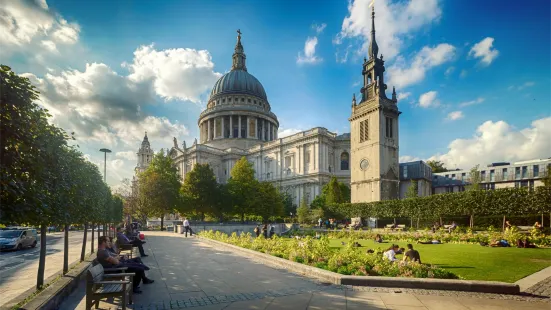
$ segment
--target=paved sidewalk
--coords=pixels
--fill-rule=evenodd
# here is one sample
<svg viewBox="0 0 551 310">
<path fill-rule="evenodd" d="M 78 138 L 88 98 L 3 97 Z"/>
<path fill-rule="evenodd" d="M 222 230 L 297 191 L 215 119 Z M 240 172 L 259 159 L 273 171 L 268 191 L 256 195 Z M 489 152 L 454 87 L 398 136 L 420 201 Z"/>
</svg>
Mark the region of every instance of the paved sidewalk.
<svg viewBox="0 0 551 310">
<path fill-rule="evenodd" d="M 156 282 L 150 285 L 142 285 L 143 294 L 135 296 L 135 303 L 129 308 L 136 309 L 183 309 L 193 307 L 201 310 L 258 309 L 391 309 L 444 309 L 449 310 L 466 309 L 551 309 L 549 299 L 532 297 L 471 293 L 342 286 L 320 283 L 314 280 L 260 264 L 241 256 L 214 248 L 198 239 L 167 232 L 146 232 L 147 243 L 145 247 L 150 256 L 142 260 L 152 269 L 146 273 Z M 85 287 L 83 283 L 62 305 L 59 309 L 85 309 Z M 99 303 L 101 309 L 117 309 L 118 301 Z"/>
</svg>

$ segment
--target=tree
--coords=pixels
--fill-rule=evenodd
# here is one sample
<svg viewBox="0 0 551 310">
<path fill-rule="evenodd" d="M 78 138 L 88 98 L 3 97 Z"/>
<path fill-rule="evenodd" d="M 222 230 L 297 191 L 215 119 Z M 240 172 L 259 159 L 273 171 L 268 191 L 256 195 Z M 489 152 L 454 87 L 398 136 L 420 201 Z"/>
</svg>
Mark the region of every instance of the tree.
<svg viewBox="0 0 551 310">
<path fill-rule="evenodd" d="M 405 195 L 407 199 L 408 198 L 413 198 L 418 197 L 418 181 L 416 180 L 411 180 L 411 183 L 407 190 Z"/>
<path fill-rule="evenodd" d="M 162 151 L 155 154 L 150 164 L 146 170 L 139 175 L 139 187 L 138 194 L 141 198 L 143 205 L 147 210 L 148 215 L 150 215 L 161 218 L 161 230 L 163 230 L 164 222 L 164 217 L 167 213 L 171 213 L 179 207 L 181 201 L 179 192 L 181 185 L 177 169 L 174 167 L 172 159 Z"/>
<path fill-rule="evenodd" d="M 470 169 L 470 173 L 468 174 L 470 175 L 469 184 L 466 188 L 467 191 L 473 191 L 480 190 L 480 186 L 481 178 L 479 170 L 479 165 L 477 165 Z"/>
<path fill-rule="evenodd" d="M 184 201 L 184 207 L 179 210 L 181 214 L 187 211 L 193 211 L 201 216 L 201 220 L 204 222 L 205 214 L 214 215 L 220 217 L 222 213 L 217 210 L 221 194 L 221 189 L 217 183 L 216 178 L 209 164 L 196 164 L 191 171 L 186 174 L 184 183 L 182 185 L 180 191 Z"/>
<path fill-rule="evenodd" d="M 284 209 L 283 201 L 280 194 L 276 188 L 272 184 L 268 182 L 261 182 L 258 187 L 258 190 L 254 196 L 256 199 L 255 207 L 256 209 L 254 214 L 261 216 L 264 222 L 268 221 L 269 218 L 278 217 L 283 215 Z"/>
<path fill-rule="evenodd" d="M 449 170 L 448 169 L 444 167 L 444 163 L 440 161 L 434 160 L 428 160 L 427 163 L 431 168 L 433 173 L 445 172 Z"/>
<path fill-rule="evenodd" d="M 302 199 L 301 203 L 297 211 L 298 222 L 302 224 L 306 223 L 310 217 L 310 210 L 307 203 L 305 199 Z"/>
<path fill-rule="evenodd" d="M 295 214 L 296 212 L 296 207 L 293 202 L 293 198 L 292 195 L 286 192 L 280 192 L 282 203 L 283 201 L 284 211 L 284 216 L 287 216 L 291 214 L 291 213 Z"/>
<path fill-rule="evenodd" d="M 321 191 L 321 194 L 315 197 L 311 205 L 312 208 L 319 209 L 324 207 L 328 204 L 333 204 L 346 203 L 350 202 L 350 195 L 351 197 L 350 189 L 347 185 L 341 182 L 338 182 L 337 177 L 333 176 L 328 183 L 324 185 Z"/>
<path fill-rule="evenodd" d="M 232 197 L 232 202 L 235 214 L 239 214 L 242 222 L 244 222 L 245 214 L 253 214 L 255 210 L 255 206 L 256 200 L 254 196 L 258 188 L 259 184 L 254 176 L 255 172 L 252 166 L 245 157 L 242 157 L 234 166 L 231 172 L 231 176 L 228 182 L 228 190 Z"/>
</svg>

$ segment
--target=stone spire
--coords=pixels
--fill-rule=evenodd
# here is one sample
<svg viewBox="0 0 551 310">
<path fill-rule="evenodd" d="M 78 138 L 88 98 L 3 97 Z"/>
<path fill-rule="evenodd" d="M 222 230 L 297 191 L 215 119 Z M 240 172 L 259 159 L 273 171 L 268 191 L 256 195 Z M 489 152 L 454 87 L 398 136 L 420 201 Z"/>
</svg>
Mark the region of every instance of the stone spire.
<svg viewBox="0 0 551 310">
<path fill-rule="evenodd" d="M 352 105 L 354 108 L 357 104 L 356 100 L 355 93 L 353 95 L 352 101 Z"/>
<path fill-rule="evenodd" d="M 244 53 L 244 49 L 241 43 L 241 32 L 238 28 L 237 33 L 238 33 L 236 46 L 235 47 L 234 53 L 232 57 L 233 61 L 232 66 L 232 70 L 240 70 L 247 71 L 246 64 L 246 56 Z"/>
<path fill-rule="evenodd" d="M 397 96 L 394 85 L 393 87 L 392 100 L 393 101 L 396 103 L 397 101 Z"/>
<path fill-rule="evenodd" d="M 146 131 L 145 134 L 145 135 L 141 145 L 143 149 L 144 147 L 149 148 L 150 148 L 150 144 L 148 140 L 147 133 Z"/>
<path fill-rule="evenodd" d="M 372 26 L 370 42 L 368 50 L 368 55 L 370 59 L 373 58 L 377 58 L 378 52 L 378 46 L 376 42 L 375 35 L 375 25 L 374 21 L 375 17 L 374 6 L 372 6 Z"/>
</svg>

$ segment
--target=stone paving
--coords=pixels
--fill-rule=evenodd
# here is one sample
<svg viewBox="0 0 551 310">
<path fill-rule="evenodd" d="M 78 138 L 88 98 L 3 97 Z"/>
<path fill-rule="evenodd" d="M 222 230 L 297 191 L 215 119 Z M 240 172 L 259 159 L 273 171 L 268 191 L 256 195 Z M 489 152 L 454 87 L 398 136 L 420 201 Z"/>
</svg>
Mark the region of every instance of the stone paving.
<svg viewBox="0 0 551 310">
<path fill-rule="evenodd" d="M 526 290 L 526 293 L 532 294 L 534 295 L 550 297 L 551 299 L 551 277 L 548 277 L 548 278 L 544 280 L 539 282 L 533 286 Z"/>
<path fill-rule="evenodd" d="M 151 268 L 147 276 L 157 281 L 150 285 L 142 285 L 143 294 L 135 295 L 135 302 L 130 309 L 185 309 L 193 307 L 203 310 L 226 309 L 394 309 L 450 309 L 551 309 L 550 299 L 531 295 L 509 295 L 423 290 L 343 286 L 324 283 L 257 263 L 247 258 L 215 248 L 197 239 L 166 232 L 147 232 L 146 250 L 150 256 L 142 260 Z M 60 309 L 84 309 L 85 287 L 84 283 L 61 305 Z M 99 303 L 102 309 L 117 309 L 118 300 Z"/>
</svg>

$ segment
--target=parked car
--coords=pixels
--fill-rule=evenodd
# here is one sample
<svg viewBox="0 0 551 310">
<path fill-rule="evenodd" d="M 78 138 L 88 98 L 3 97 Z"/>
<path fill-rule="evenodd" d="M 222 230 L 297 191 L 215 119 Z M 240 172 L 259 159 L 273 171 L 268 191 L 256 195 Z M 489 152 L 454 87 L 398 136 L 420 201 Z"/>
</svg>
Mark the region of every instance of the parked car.
<svg viewBox="0 0 551 310">
<path fill-rule="evenodd" d="M 26 247 L 36 247 L 38 238 L 36 229 L 26 228 L 20 228 L 16 229 L 6 229 L 0 230 L 0 250 L 20 250 Z"/>
</svg>

